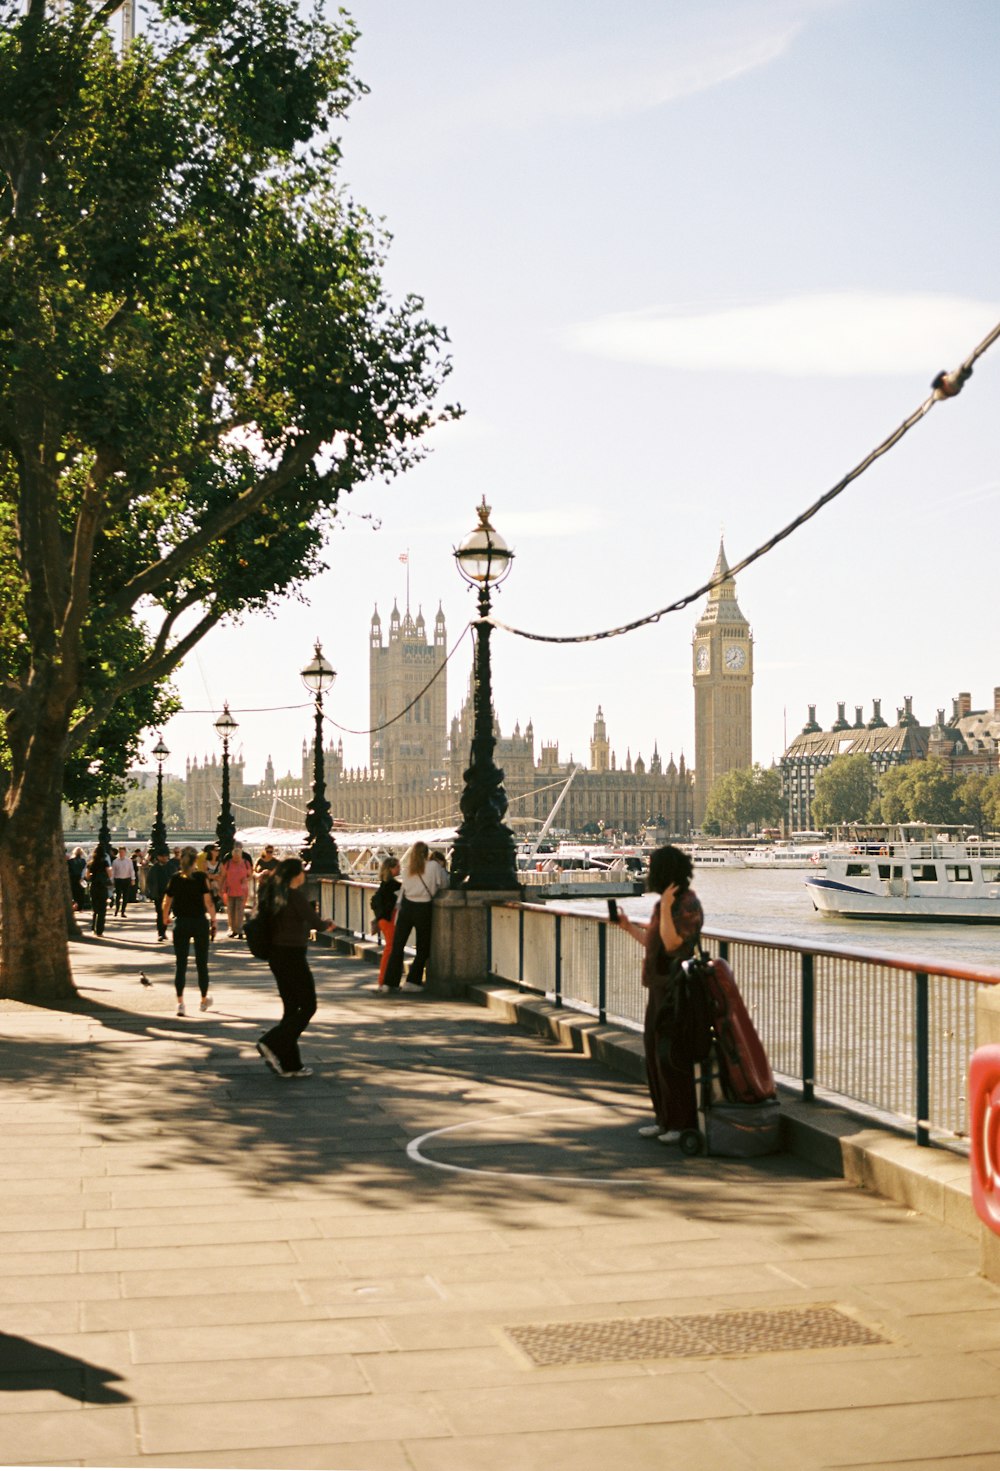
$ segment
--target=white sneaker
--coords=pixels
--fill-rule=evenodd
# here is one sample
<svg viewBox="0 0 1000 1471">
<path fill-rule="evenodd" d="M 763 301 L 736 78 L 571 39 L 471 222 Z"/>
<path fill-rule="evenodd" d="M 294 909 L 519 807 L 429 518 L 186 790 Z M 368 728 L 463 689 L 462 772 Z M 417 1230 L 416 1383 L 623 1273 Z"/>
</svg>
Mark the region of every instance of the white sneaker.
<svg viewBox="0 0 1000 1471">
<path fill-rule="evenodd" d="M 212 1007 L 213 1003 L 212 999 L 210 995 L 207 995 L 201 998 L 200 1009 L 202 1012 L 206 1011 Z"/>
<path fill-rule="evenodd" d="M 661 1126 L 657 1123 L 653 1123 L 639 1128 L 637 1132 L 640 1137 L 648 1138 L 659 1137 L 662 1131 Z"/>
<path fill-rule="evenodd" d="M 658 1134 L 658 1140 L 661 1144 L 668 1145 L 677 1144 L 681 1137 L 681 1131 L 675 1130 L 670 1130 Z"/>
<path fill-rule="evenodd" d="M 176 1015 L 182 1017 L 186 1015 L 184 1000 L 178 1001 Z"/>
</svg>

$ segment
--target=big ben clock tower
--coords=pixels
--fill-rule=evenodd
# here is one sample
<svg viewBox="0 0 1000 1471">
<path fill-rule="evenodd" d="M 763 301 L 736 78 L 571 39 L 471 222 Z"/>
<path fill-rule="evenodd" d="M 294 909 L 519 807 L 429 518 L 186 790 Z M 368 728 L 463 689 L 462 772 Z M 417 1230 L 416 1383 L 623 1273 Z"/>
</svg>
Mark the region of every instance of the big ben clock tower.
<svg viewBox="0 0 1000 1471">
<path fill-rule="evenodd" d="M 752 765 L 752 728 L 751 697 L 753 678 L 753 642 L 748 624 L 736 603 L 735 582 L 730 574 L 722 541 L 712 577 L 713 586 L 704 611 L 695 628 L 693 639 L 693 680 L 695 696 L 695 765 L 694 820 L 699 827 L 704 819 L 708 797 L 715 782 L 728 771 Z"/>
</svg>

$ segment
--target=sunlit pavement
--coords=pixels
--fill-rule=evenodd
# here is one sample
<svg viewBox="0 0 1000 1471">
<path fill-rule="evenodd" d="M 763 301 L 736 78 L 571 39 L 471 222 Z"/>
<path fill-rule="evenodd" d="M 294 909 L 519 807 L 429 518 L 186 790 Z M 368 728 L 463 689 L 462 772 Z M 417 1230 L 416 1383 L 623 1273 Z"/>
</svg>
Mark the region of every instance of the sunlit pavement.
<svg viewBox="0 0 1000 1471">
<path fill-rule="evenodd" d="M 72 947 L 81 1002 L 60 1012 L 0 1002 L 3 1055 L 0 1459 L 10 1464 L 322 1467 L 346 1471 L 572 1471 L 724 1465 L 729 1468 L 1000 1467 L 1000 1293 L 978 1276 L 974 1241 L 785 1156 L 750 1164 L 691 1159 L 635 1134 L 648 1117 L 642 1090 L 573 1052 L 518 1032 L 479 1008 L 410 991 L 379 997 L 372 966 L 322 950 L 314 956 L 321 1006 L 302 1043 L 312 1078 L 284 1080 L 266 1070 L 253 1044 L 280 1012 L 269 971 L 238 942 L 221 939 L 211 948 L 213 1010 L 201 1013 L 191 966 L 184 1019 L 176 1017 L 171 946 L 157 943 L 149 905 Z M 818 1333 L 830 1321 L 847 1327 L 843 1342 Z"/>
</svg>

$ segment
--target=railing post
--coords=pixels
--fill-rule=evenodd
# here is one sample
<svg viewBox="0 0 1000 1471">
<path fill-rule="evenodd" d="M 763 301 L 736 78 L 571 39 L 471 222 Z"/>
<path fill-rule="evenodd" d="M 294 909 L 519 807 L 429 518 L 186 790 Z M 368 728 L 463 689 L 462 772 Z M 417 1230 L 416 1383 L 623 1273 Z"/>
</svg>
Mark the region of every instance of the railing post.
<svg viewBox="0 0 1000 1471">
<path fill-rule="evenodd" d="M 723 938 L 718 941 L 718 951 L 720 959 L 728 963 L 729 957 L 729 942 Z"/>
<path fill-rule="evenodd" d="M 486 930 L 486 968 L 487 978 L 493 974 L 492 962 L 493 940 L 494 905 L 490 904 L 488 911 Z"/>
<path fill-rule="evenodd" d="M 930 1142 L 929 1130 L 930 1096 L 929 1052 L 929 992 L 928 973 L 917 971 L 915 975 L 915 1024 L 916 1126 L 916 1143 L 921 1146 L 928 1146 Z"/>
<path fill-rule="evenodd" d="M 800 1042 L 801 1056 L 802 1094 L 804 1102 L 812 1102 L 814 1097 L 815 1071 L 815 992 L 814 959 L 813 954 L 802 952 L 801 957 L 801 1038 Z"/>
<path fill-rule="evenodd" d="M 519 989 L 523 989 L 524 965 L 524 940 L 525 912 L 522 906 L 519 910 L 518 969 L 518 981 Z"/>
<path fill-rule="evenodd" d="M 599 970 L 598 1009 L 599 1019 L 602 1024 L 606 1021 L 607 975 L 607 923 L 599 922 L 598 930 Z"/>
<path fill-rule="evenodd" d="M 555 938 L 554 975 L 554 986 L 555 1006 L 562 1007 L 562 950 L 561 946 L 562 934 L 562 915 L 556 912 L 554 930 Z"/>
</svg>

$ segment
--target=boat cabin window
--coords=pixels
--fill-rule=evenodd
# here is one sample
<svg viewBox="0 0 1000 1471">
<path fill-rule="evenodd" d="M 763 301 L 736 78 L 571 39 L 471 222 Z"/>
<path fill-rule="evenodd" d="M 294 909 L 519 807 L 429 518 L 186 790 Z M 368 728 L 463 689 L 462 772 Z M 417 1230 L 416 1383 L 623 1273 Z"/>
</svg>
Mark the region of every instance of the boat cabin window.
<svg viewBox="0 0 1000 1471">
<path fill-rule="evenodd" d="M 856 863 L 852 862 L 847 864 L 846 871 L 846 877 L 871 877 L 870 865 L 867 863 Z"/>
<path fill-rule="evenodd" d="M 986 883 L 996 883 L 1000 882 L 1000 866 L 990 865 L 984 865 L 982 871 L 983 881 Z"/>
<path fill-rule="evenodd" d="M 901 879 L 903 876 L 903 870 L 902 865 L 897 864 L 879 863 L 878 868 L 879 878 L 883 880 L 896 879 Z"/>
<path fill-rule="evenodd" d="M 973 878 L 971 866 L 967 865 L 958 864 L 956 865 L 946 865 L 946 878 L 951 882 L 971 883 Z"/>
<path fill-rule="evenodd" d="M 936 882 L 938 877 L 937 872 L 936 865 L 932 863 L 914 863 L 912 866 L 912 876 L 915 881 L 924 882 Z"/>
</svg>

